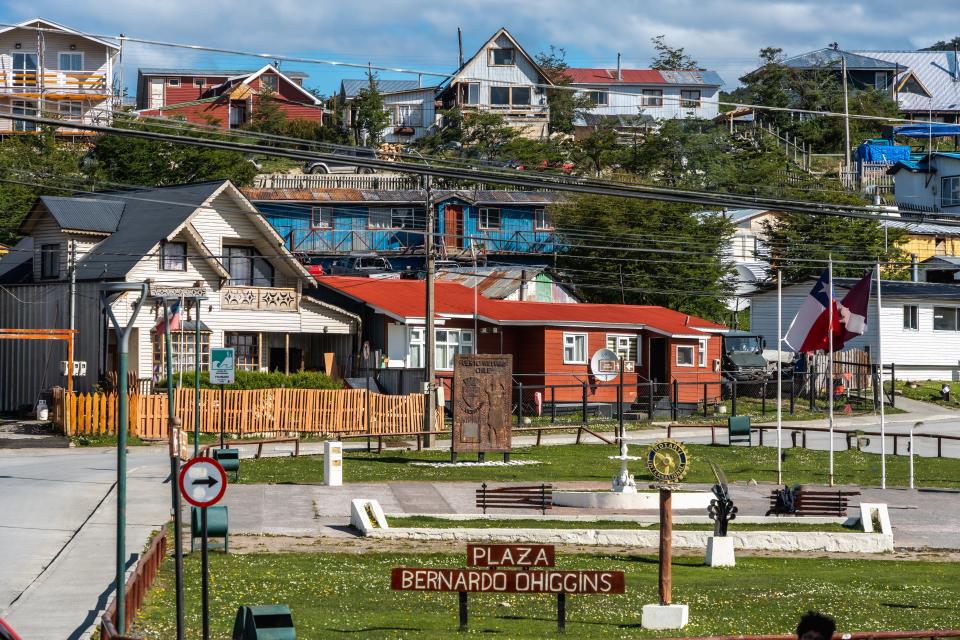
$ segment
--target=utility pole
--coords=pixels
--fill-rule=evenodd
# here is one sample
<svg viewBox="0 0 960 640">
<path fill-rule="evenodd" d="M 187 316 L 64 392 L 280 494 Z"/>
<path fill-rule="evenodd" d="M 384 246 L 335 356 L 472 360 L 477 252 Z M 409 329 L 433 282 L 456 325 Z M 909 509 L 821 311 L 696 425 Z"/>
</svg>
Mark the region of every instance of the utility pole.
<svg viewBox="0 0 960 640">
<path fill-rule="evenodd" d="M 850 134 L 849 106 L 848 99 L 847 72 L 846 56 L 844 52 L 841 52 L 842 83 L 843 87 L 844 111 L 845 143 L 845 171 L 850 171 L 851 156 L 850 151 L 851 147 Z"/>
<path fill-rule="evenodd" d="M 426 195 L 425 199 L 426 209 L 426 226 L 424 240 L 424 246 L 426 265 L 425 290 L 425 336 L 424 340 L 425 358 L 425 374 L 424 391 L 426 395 L 424 406 L 424 447 L 432 446 L 436 409 L 435 372 L 436 364 L 434 360 L 435 350 L 435 325 L 434 312 L 435 302 L 434 298 L 435 292 L 435 264 L 433 252 L 434 220 L 435 211 L 432 190 L 432 175 L 425 175 L 424 180 Z"/>
<path fill-rule="evenodd" d="M 76 240 L 71 240 L 70 244 L 69 265 L 68 270 L 70 279 L 68 308 L 69 306 L 69 328 L 71 331 L 75 329 L 76 289 Z"/>
</svg>

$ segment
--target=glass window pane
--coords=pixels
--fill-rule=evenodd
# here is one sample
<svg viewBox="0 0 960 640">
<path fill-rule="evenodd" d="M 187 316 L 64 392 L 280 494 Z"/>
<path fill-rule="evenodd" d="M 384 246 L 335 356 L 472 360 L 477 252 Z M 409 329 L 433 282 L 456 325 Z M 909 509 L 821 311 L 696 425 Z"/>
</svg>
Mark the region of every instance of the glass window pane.
<svg viewBox="0 0 960 640">
<path fill-rule="evenodd" d="M 530 97 L 531 93 L 529 87 L 512 87 L 512 99 L 511 101 L 513 105 L 519 105 L 524 106 L 530 104 Z"/>
<path fill-rule="evenodd" d="M 479 104 L 480 100 L 479 95 L 480 91 L 480 87 L 479 83 L 468 83 L 467 103 L 472 105 Z"/>
<path fill-rule="evenodd" d="M 490 88 L 490 102 L 494 105 L 509 105 L 510 95 L 510 87 L 501 87 L 495 86 Z"/>
<path fill-rule="evenodd" d="M 934 306 L 934 330 L 947 331 L 957 331 L 957 326 L 956 309 L 952 307 L 942 307 Z"/>
</svg>

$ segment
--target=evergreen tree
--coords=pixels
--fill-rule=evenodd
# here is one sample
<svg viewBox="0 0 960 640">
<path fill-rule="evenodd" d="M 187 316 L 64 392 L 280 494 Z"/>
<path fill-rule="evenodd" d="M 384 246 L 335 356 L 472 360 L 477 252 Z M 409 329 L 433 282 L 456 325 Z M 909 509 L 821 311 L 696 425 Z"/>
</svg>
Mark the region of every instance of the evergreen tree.
<svg viewBox="0 0 960 640">
<path fill-rule="evenodd" d="M 255 98 L 253 112 L 249 121 L 244 125 L 244 129 L 266 134 L 277 135 L 282 135 L 287 121 L 286 113 L 281 109 L 278 100 L 274 97 L 274 93 L 267 85 L 263 85 Z"/>
<path fill-rule="evenodd" d="M 378 90 L 377 79 L 373 71 L 368 71 L 368 87 L 359 92 L 353 103 L 354 117 L 352 125 L 356 144 L 372 147 L 378 147 L 383 137 L 383 131 L 389 124 L 389 116 L 384 107 L 384 102 Z"/>
<path fill-rule="evenodd" d="M 651 68 L 655 70 L 695 70 L 700 69 L 697 61 L 687 54 L 684 48 L 680 47 L 678 48 L 672 47 L 666 43 L 665 36 L 661 34 L 651 39 L 655 51 L 655 55 L 652 61 Z"/>
<path fill-rule="evenodd" d="M 551 133 L 572 133 L 574 129 L 574 121 L 588 111 L 592 105 L 588 95 L 570 90 L 571 80 L 567 74 L 568 66 L 565 59 L 566 53 L 565 49 L 551 45 L 548 52 L 541 52 L 535 56 L 535 60 L 550 80 L 557 88 L 547 89 L 547 99 L 550 112 L 549 119 L 549 129 Z"/>
</svg>

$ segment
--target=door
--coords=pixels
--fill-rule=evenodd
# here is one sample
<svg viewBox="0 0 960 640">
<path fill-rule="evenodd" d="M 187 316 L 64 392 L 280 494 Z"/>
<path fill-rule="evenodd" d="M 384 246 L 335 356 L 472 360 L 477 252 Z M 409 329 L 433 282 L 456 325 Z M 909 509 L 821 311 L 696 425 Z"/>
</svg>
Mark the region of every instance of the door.
<svg viewBox="0 0 960 640">
<path fill-rule="evenodd" d="M 148 107 L 152 109 L 164 106 L 164 94 L 165 78 L 152 78 L 150 81 L 149 100 Z"/>
<path fill-rule="evenodd" d="M 650 379 L 660 383 L 668 382 L 666 354 L 666 340 L 663 338 L 650 338 L 648 351 L 649 355 L 649 375 Z"/>
<path fill-rule="evenodd" d="M 37 82 L 38 58 L 36 53 L 13 52 L 12 57 L 13 86 L 37 86 Z"/>
<path fill-rule="evenodd" d="M 229 128 L 238 128 L 245 124 L 247 120 L 247 105 L 245 101 L 231 101 L 229 111 Z"/>
<path fill-rule="evenodd" d="M 303 368 L 303 353 L 302 349 L 294 347 L 289 347 L 289 368 L 286 359 L 287 350 L 283 347 L 271 347 L 269 350 L 269 368 L 271 371 L 295 373 Z"/>
<path fill-rule="evenodd" d="M 463 206 L 459 205 L 446 205 L 444 209 L 444 244 L 447 249 L 464 249 L 464 213 Z"/>
</svg>

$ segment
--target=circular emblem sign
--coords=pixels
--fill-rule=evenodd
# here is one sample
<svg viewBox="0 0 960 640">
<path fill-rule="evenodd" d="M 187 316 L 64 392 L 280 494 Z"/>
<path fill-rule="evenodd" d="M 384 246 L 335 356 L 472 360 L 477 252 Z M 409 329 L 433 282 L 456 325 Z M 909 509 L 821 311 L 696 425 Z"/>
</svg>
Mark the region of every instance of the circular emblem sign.
<svg viewBox="0 0 960 640">
<path fill-rule="evenodd" d="M 179 488 L 185 500 L 196 507 L 207 507 L 217 503 L 224 495 L 227 485 L 226 473 L 220 464 L 215 459 L 208 457 L 198 457 L 192 459 L 181 468 L 179 479 Z"/>
<path fill-rule="evenodd" d="M 688 470 L 687 452 L 681 443 L 671 440 L 663 440 L 651 445 L 646 460 L 648 470 L 656 479 L 666 483 L 672 483 L 680 481 Z"/>
</svg>

